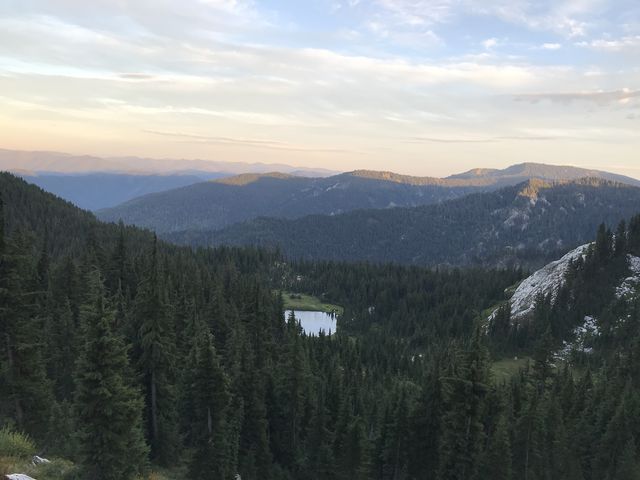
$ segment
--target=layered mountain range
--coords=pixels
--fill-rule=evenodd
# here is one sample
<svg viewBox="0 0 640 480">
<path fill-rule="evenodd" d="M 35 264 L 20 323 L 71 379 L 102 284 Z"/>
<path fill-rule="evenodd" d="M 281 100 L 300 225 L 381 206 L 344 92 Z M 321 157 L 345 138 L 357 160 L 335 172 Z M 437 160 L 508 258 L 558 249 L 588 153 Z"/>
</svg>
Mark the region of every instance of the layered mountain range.
<svg viewBox="0 0 640 480">
<path fill-rule="evenodd" d="M 297 219 L 259 218 L 216 231 L 189 230 L 165 235 L 172 242 L 199 246 L 227 244 L 236 245 L 255 245 L 279 248 L 289 257 L 307 260 L 349 260 L 435 266 L 439 265 L 538 266 L 587 241 L 601 222 L 614 226 L 621 220 L 640 212 L 640 188 L 599 178 L 556 181 L 532 180 L 496 191 L 472 194 L 458 199 L 421 207 L 359 210 L 339 215 L 314 215 Z"/>
<path fill-rule="evenodd" d="M 360 209 L 386 209 L 396 207 L 414 207 L 441 203 L 475 193 L 492 191 L 533 179 L 563 181 L 589 177 L 640 186 L 640 181 L 631 178 L 604 172 L 577 168 L 524 163 L 501 170 L 479 169 L 445 178 L 405 176 L 389 172 L 357 171 L 321 178 L 299 177 L 284 173 L 247 174 L 202 183 L 136 198 L 117 207 L 100 211 L 97 216 L 106 221 L 117 221 L 121 219 L 126 223 L 149 228 L 159 233 L 169 233 L 190 230 L 204 231 L 221 229 L 237 223 L 261 217 L 293 219 L 310 215 L 336 215 Z"/>
</svg>

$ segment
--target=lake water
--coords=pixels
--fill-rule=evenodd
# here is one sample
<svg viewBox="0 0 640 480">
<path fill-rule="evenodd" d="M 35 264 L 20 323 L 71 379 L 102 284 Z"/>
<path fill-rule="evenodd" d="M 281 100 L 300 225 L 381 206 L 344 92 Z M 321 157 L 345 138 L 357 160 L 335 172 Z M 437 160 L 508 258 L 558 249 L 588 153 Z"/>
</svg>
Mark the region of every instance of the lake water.
<svg viewBox="0 0 640 480">
<path fill-rule="evenodd" d="M 300 323 L 306 334 L 311 335 L 317 335 L 320 331 L 324 331 L 327 334 L 336 332 L 336 315 L 318 311 L 303 311 L 293 310 L 295 317 Z M 292 310 L 288 310 L 284 312 L 287 319 L 291 311 Z"/>
</svg>

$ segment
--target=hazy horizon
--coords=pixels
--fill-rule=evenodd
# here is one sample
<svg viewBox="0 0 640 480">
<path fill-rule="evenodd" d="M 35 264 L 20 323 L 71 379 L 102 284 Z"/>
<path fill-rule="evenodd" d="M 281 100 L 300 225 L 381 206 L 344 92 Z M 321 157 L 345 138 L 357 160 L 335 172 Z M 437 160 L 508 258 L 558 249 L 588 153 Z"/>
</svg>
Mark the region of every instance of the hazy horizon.
<svg viewBox="0 0 640 480">
<path fill-rule="evenodd" d="M 0 5 L 0 146 L 9 149 L 58 151 L 80 155 L 207 159 L 213 161 L 278 164 L 343 171 L 359 169 L 388 170 L 404 174 L 441 177 L 478 167 L 495 168 L 526 162 L 576 166 L 640 177 L 640 10 L 634 1 L 578 0 L 530 2 L 523 0 L 476 2 L 464 0 L 316 0 L 302 3 L 283 0 L 254 1 L 193 0 L 182 2 L 31 0 Z"/>
<path fill-rule="evenodd" d="M 550 166 L 583 168 L 624 175 L 634 179 L 640 180 L 640 174 L 626 174 L 623 169 L 587 167 L 565 163 L 531 162 L 520 162 L 490 167 L 480 164 L 466 170 L 452 170 L 440 175 L 425 173 L 414 174 L 400 170 L 386 169 L 377 170 L 373 169 L 353 169 L 333 170 L 318 166 L 309 165 L 299 166 L 282 163 L 254 162 L 229 162 L 200 158 L 184 158 L 121 156 L 108 156 L 89 154 L 76 154 L 67 152 L 18 150 L 22 154 L 39 154 L 75 158 L 81 160 L 85 157 L 91 157 L 108 161 L 119 161 L 136 159 L 151 162 L 131 166 L 131 168 L 93 168 L 88 164 L 83 169 L 65 168 L 61 169 L 33 168 L 7 167 L 5 161 L 0 157 L 0 170 L 5 169 L 16 172 L 70 175 L 86 175 L 98 173 L 103 173 L 143 175 L 153 174 L 164 175 L 178 173 L 183 174 L 197 173 L 199 162 L 218 164 L 257 166 L 263 167 L 254 169 L 248 168 L 235 173 L 221 168 L 218 172 L 233 175 L 245 173 L 253 173 L 262 174 L 270 172 L 286 172 L 295 171 L 298 167 L 300 173 L 321 173 L 327 175 L 345 173 L 357 170 L 365 170 L 384 171 L 402 175 L 425 177 L 443 178 L 477 169 L 495 169 L 499 170 L 525 163 L 531 163 Z M 208 172 L 217 172 L 214 168 L 199 170 L 203 173 Z M 158 162 L 164 166 L 158 169 L 153 162 Z M 9 149 L 5 149 L 0 146 L 0 151 L 16 151 Z M 113 163 L 110 167 L 116 167 L 117 163 Z"/>
</svg>

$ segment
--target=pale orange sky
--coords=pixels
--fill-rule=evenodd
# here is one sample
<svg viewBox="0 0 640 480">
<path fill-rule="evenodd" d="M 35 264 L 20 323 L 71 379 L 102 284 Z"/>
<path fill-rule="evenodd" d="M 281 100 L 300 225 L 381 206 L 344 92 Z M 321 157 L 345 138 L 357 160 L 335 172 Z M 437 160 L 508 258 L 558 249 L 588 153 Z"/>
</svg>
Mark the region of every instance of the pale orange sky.
<svg viewBox="0 0 640 480">
<path fill-rule="evenodd" d="M 640 177 L 640 19 L 632 1 L 581 0 L 542 2 L 534 12 L 524 0 L 486 2 L 483 11 L 454 0 L 314 2 L 309 13 L 294 2 L 198 0 L 181 2 L 36 0 L 0 4 L 0 148 L 46 150 L 105 156 L 126 155 L 290 164 L 343 171 L 363 168 L 423 175 L 443 176 L 477 167 L 500 167 L 523 162 L 577 165 Z"/>
</svg>

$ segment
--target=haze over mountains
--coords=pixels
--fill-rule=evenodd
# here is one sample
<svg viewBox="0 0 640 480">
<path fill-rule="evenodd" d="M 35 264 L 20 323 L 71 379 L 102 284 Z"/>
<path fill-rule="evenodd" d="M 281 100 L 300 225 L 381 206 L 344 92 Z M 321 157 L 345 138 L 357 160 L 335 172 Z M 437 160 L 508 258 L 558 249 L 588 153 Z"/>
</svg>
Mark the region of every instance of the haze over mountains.
<svg viewBox="0 0 640 480">
<path fill-rule="evenodd" d="M 539 266 L 580 244 L 586 243 L 601 222 L 612 226 L 640 210 L 640 188 L 596 178 L 579 180 L 551 182 L 533 180 L 493 192 L 478 193 L 435 205 L 407 208 L 360 210 L 334 216 L 313 215 L 297 219 L 259 218 L 218 231 L 203 232 L 194 230 L 165 235 L 168 240 L 178 243 L 198 246 L 221 245 L 253 245 L 279 248 L 289 257 L 307 260 L 340 260 L 401 263 L 415 265 L 464 265 L 507 266 L 512 265 Z"/>
<path fill-rule="evenodd" d="M 138 175 L 111 173 L 89 173 L 80 175 L 43 174 L 31 175 L 20 175 L 27 181 L 71 202 L 81 208 L 93 211 L 118 205 L 131 199 L 151 193 L 164 191 L 205 181 L 202 176 L 177 174 L 171 175 Z M 209 178 L 218 178 L 224 174 L 209 174 Z"/>
<path fill-rule="evenodd" d="M 202 183 L 138 198 L 111 209 L 101 211 L 97 214 L 102 220 L 115 221 L 122 219 L 125 223 L 150 228 L 159 233 L 166 233 L 190 230 L 215 230 L 259 217 L 273 217 L 291 219 L 311 215 L 335 215 L 359 209 L 384 209 L 392 207 L 413 207 L 433 204 L 458 198 L 473 193 L 491 191 L 532 179 L 559 181 L 590 177 L 639 186 L 640 181 L 629 177 L 603 172 L 572 167 L 561 167 L 538 164 L 519 164 L 502 170 L 490 169 L 477 169 L 447 178 L 405 176 L 390 172 L 356 171 L 323 178 L 306 178 L 277 173 L 242 175 L 217 181 Z"/>
<path fill-rule="evenodd" d="M 58 173 L 73 174 L 101 172 L 135 174 L 197 174 L 201 175 L 211 173 L 228 175 L 255 172 L 260 173 L 278 170 L 286 173 L 322 176 L 329 175 L 336 172 L 320 168 L 309 168 L 280 164 L 251 163 L 185 159 L 167 159 L 145 158 L 132 156 L 120 157 L 101 157 L 89 155 L 75 155 L 57 152 L 35 151 L 21 151 L 0 149 L 0 171 L 31 174 L 36 173 Z"/>
<path fill-rule="evenodd" d="M 234 174 L 212 172 L 153 174 L 107 172 L 71 174 L 61 171 L 72 168 L 81 157 L 53 157 L 24 154 L 31 159 L 25 164 L 39 168 L 57 168 L 57 174 L 22 174 L 23 178 L 83 208 L 95 211 L 100 220 L 130 224 L 151 229 L 170 241 L 195 246 L 222 245 L 254 245 L 279 248 L 289 257 L 310 260 L 357 260 L 423 265 L 512 265 L 537 266 L 588 240 L 601 221 L 611 225 L 640 211 L 640 180 L 611 173 L 566 166 L 525 163 L 502 169 L 479 168 L 444 178 L 407 176 L 391 172 L 360 170 L 325 177 L 300 175 L 299 171 L 257 172 Z M 90 156 L 93 167 L 105 166 L 109 161 Z M 162 165 L 154 160 L 135 164 L 158 168 Z"/>
<path fill-rule="evenodd" d="M 94 210 L 112 207 L 145 194 L 168 190 L 214 179 L 250 172 L 268 172 L 274 168 L 292 175 L 302 175 L 323 176 L 336 173 L 326 169 L 303 168 L 280 164 L 245 163 L 199 160 L 158 159 L 133 157 L 113 157 L 105 158 L 88 155 L 73 155 L 64 153 L 36 151 L 35 152 L 0 149 L 0 171 L 8 171 L 18 174 L 30 182 L 75 204 L 83 209 Z"/>
</svg>

